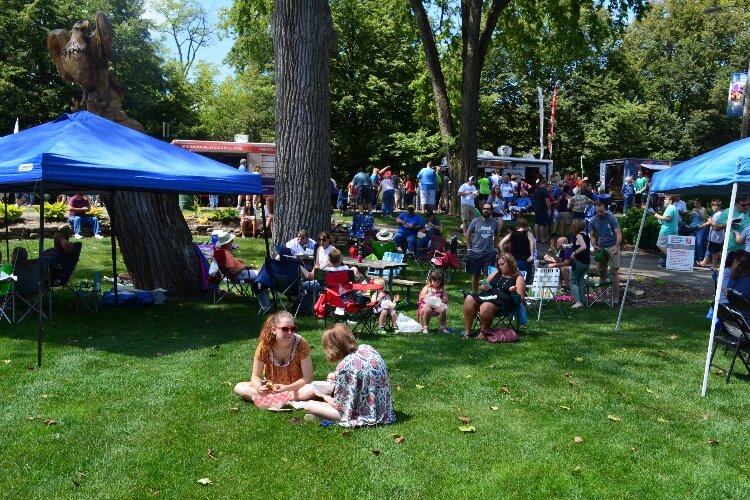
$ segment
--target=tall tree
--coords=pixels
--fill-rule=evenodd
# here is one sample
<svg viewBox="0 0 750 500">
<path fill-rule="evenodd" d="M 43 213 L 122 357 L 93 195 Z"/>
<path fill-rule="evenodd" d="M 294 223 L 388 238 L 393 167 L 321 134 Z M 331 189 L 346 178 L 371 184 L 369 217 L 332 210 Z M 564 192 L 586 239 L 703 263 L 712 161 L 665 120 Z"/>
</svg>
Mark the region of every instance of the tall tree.
<svg viewBox="0 0 750 500">
<path fill-rule="evenodd" d="M 188 75 L 196 60 L 197 54 L 200 49 L 211 45 L 215 37 L 215 29 L 208 10 L 198 0 L 156 0 L 151 3 L 153 8 L 163 19 L 156 24 L 156 29 L 173 42 L 177 55 L 177 60 L 182 70 L 184 77 Z"/>
<path fill-rule="evenodd" d="M 274 241 L 281 244 L 294 236 L 299 228 L 306 228 L 314 234 L 329 227 L 331 210 L 328 186 L 331 170 L 330 141 L 330 95 L 329 91 L 330 57 L 334 42 L 334 35 L 331 14 L 327 0 L 276 0 L 273 18 L 276 68 L 276 117 L 277 155 L 275 187 L 276 206 L 274 228 Z"/>
</svg>

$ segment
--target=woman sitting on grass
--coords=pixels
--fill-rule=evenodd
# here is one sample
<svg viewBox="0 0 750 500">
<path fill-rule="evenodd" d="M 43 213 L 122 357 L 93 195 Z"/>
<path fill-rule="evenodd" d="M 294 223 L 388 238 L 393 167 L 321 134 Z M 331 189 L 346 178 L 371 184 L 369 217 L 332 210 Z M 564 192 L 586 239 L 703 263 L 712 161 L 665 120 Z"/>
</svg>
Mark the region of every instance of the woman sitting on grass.
<svg viewBox="0 0 750 500">
<path fill-rule="evenodd" d="M 446 320 L 448 296 L 444 284 L 444 276 L 442 272 L 438 270 L 433 270 L 429 273 L 428 282 L 420 292 L 419 296 L 418 315 L 423 326 L 422 333 L 426 335 L 429 331 L 430 320 L 434 316 L 439 316 L 439 333 L 445 334 L 449 332 L 446 326 Z"/>
<path fill-rule="evenodd" d="M 526 282 L 519 272 L 516 262 L 512 255 L 506 253 L 497 259 L 497 270 L 493 273 L 481 284 L 479 293 L 469 295 L 465 298 L 464 307 L 464 316 L 465 330 L 462 338 L 469 338 L 472 334 L 471 328 L 476 314 L 479 313 L 481 329 L 477 339 L 486 339 L 485 333 L 490 330 L 493 319 L 500 310 L 513 311 L 516 306 L 513 301 L 512 294 L 519 294 L 522 301 L 526 292 Z"/>
<path fill-rule="evenodd" d="M 254 396 L 280 392 L 289 392 L 292 400 L 306 400 L 314 397 L 314 391 L 311 384 L 313 377 L 313 369 L 310 353 L 310 348 L 306 340 L 296 333 L 297 329 L 292 314 L 286 311 L 281 311 L 267 317 L 259 336 L 259 343 L 254 356 L 251 378 L 249 382 L 240 382 L 234 387 L 234 392 L 248 402 Z M 266 378 L 265 384 L 261 378 Z"/>
<path fill-rule="evenodd" d="M 344 324 L 335 324 L 323 333 L 323 348 L 329 362 L 338 362 L 335 373 L 329 374 L 328 379 L 334 381 L 335 385 L 332 396 L 315 394 L 325 401 L 308 401 L 305 406 L 306 412 L 315 416 L 331 420 L 339 421 L 340 425 L 350 427 L 368 426 L 393 423 L 396 419 L 393 409 L 392 395 L 387 367 L 382 357 L 369 345 L 358 345 L 352 331 Z"/>
</svg>

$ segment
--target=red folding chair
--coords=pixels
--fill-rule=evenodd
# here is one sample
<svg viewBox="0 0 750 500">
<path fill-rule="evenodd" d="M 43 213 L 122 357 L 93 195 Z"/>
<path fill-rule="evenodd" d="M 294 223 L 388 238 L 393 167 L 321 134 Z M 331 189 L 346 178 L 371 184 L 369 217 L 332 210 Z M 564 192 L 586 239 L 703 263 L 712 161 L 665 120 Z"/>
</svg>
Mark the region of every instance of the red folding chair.
<svg viewBox="0 0 750 500">
<path fill-rule="evenodd" d="M 316 304 L 316 315 L 323 318 L 327 327 L 327 318 L 331 317 L 341 322 L 353 323 L 352 332 L 360 331 L 374 335 L 375 317 L 373 310 L 377 303 L 371 300 L 370 295 L 372 291 L 383 288 L 374 284 L 355 284 L 352 270 L 344 270 L 340 271 L 325 271 L 325 287 Z"/>
</svg>

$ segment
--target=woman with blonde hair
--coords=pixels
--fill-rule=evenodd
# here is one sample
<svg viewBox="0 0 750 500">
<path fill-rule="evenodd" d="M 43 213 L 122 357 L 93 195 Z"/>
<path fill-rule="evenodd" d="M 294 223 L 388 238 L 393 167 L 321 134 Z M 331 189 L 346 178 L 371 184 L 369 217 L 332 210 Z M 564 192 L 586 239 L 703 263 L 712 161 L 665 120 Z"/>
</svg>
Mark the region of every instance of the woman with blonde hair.
<svg viewBox="0 0 750 500">
<path fill-rule="evenodd" d="M 235 393 L 248 402 L 254 396 L 262 396 L 282 392 L 290 392 L 290 400 L 306 400 L 314 397 L 314 391 L 311 383 L 313 379 L 313 368 L 310 353 L 310 348 L 306 340 L 297 334 L 294 317 L 288 311 L 280 311 L 268 317 L 262 327 L 253 361 L 252 373 L 250 381 L 238 383 L 234 389 Z"/>
<path fill-rule="evenodd" d="M 350 427 L 372 426 L 393 423 L 396 419 L 393 409 L 393 400 L 387 366 L 380 354 L 369 345 L 358 345 L 356 339 L 348 326 L 339 323 L 334 325 L 323 333 L 322 341 L 324 351 L 329 362 L 337 364 L 336 371 L 327 377 L 335 383 L 332 396 L 315 394 L 325 401 L 310 401 L 305 404 L 306 412 L 317 417 L 338 421 L 340 425 Z"/>
</svg>

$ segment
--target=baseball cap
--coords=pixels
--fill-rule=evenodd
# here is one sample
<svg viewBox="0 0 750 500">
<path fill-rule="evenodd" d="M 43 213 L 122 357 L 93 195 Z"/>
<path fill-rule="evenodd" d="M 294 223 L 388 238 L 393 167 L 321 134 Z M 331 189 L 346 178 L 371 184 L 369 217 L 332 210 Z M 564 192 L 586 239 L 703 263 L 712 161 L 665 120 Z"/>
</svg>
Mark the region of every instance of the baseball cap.
<svg viewBox="0 0 750 500">
<path fill-rule="evenodd" d="M 470 182 L 475 182 L 476 180 L 477 179 L 473 176 L 470 176 L 468 180 Z"/>
</svg>

